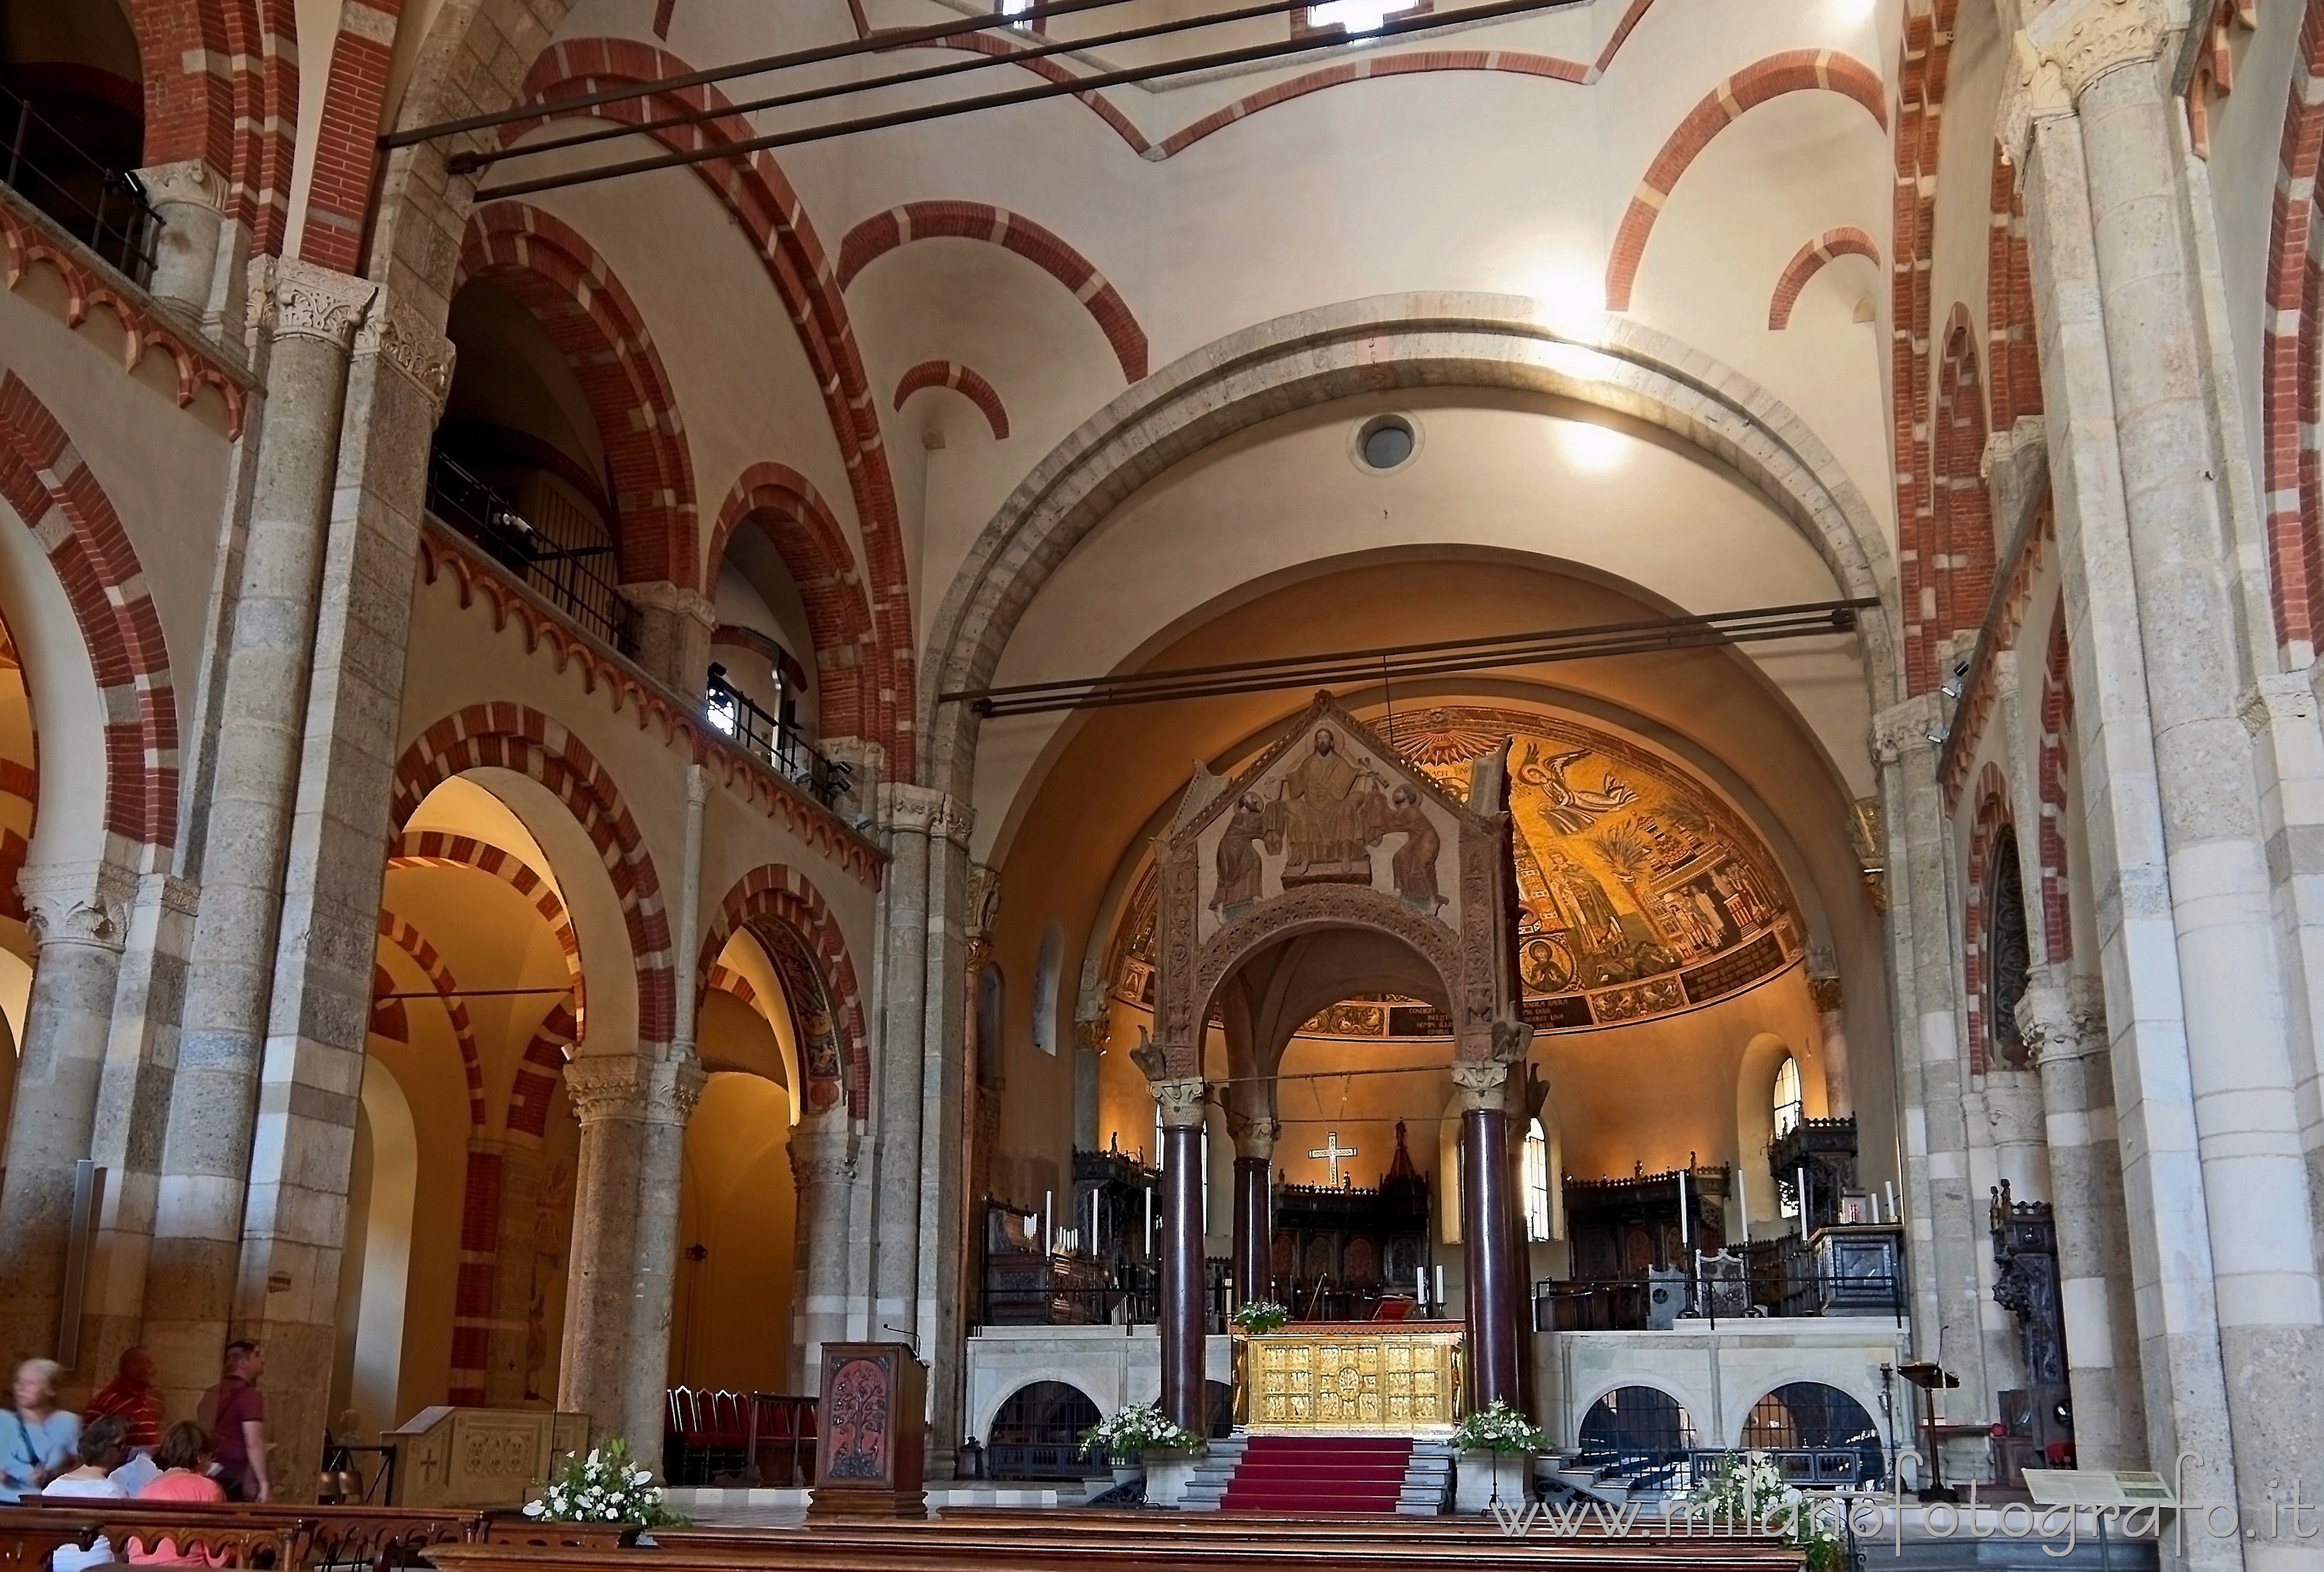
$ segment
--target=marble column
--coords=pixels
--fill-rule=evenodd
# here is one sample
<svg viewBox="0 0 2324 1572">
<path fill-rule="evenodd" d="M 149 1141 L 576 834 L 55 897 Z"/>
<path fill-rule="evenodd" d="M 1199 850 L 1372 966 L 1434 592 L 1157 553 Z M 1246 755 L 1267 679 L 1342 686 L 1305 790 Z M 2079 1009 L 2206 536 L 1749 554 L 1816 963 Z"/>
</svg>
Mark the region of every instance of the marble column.
<svg viewBox="0 0 2324 1572">
<path fill-rule="evenodd" d="M 1507 1135 L 1507 1064 L 1457 1063 L 1452 1071 L 1462 1107 L 1461 1143 L 1463 1261 L 1471 1407 L 1481 1410 L 1497 1400 L 1519 1406 L 1523 1394 L 1511 1282 L 1519 1270 L 1513 1255 L 1513 1194 Z"/>
<path fill-rule="evenodd" d="M 820 1393 L 822 1345 L 848 1339 L 850 1198 L 856 1173 L 856 1141 L 843 1111 L 816 1117 L 795 1127 L 788 1148 L 796 1192 L 795 1290 L 793 1302 L 794 1392 L 810 1394 Z"/>
<path fill-rule="evenodd" d="M 637 1260 L 639 1186 L 651 1068 L 632 1052 L 582 1053 L 565 1067 L 566 1091 L 582 1129 L 576 1169 L 558 1407 L 591 1415 L 593 1439 L 622 1433 L 629 1423 L 625 1388 L 631 1354 L 632 1302 Z M 654 1448 L 642 1438 L 632 1437 L 650 1460 Z M 660 1434 L 658 1415 L 651 1434 Z"/>
<path fill-rule="evenodd" d="M 930 1479 L 952 1479 L 955 1471 L 955 1449 L 964 1434 L 965 1310 L 958 1290 L 964 1266 L 966 1215 L 958 1200 L 966 1182 L 966 1101 L 973 1090 L 965 1075 L 967 917 L 972 896 L 967 847 L 973 814 L 966 804 L 946 795 L 929 820 L 920 1062 L 918 1247 L 914 1325 L 918 1333 L 920 1356 L 927 1365 L 928 1432 L 925 1462 Z"/>
<path fill-rule="evenodd" d="M 5 1188 L 0 1188 L 0 1352 L 13 1357 L 57 1353 L 77 1162 L 90 1157 L 100 1083 L 134 876 L 113 862 L 28 865 L 18 876 L 37 952 L 6 1135 Z"/>
<path fill-rule="evenodd" d="M 1854 1114 L 1849 1045 L 1845 1026 L 1844 995 L 1840 978 L 1835 972 L 1811 976 L 1811 997 L 1817 1012 L 1827 1100 L 1831 1117 L 1844 1117 Z"/>
<path fill-rule="evenodd" d="M 1205 1317 L 1202 1156 L 1205 1085 L 1199 1077 L 1153 1082 L 1162 1126 L 1160 1365 L 1162 1413 L 1176 1422 L 1200 1434 L 1205 1423 Z"/>
<path fill-rule="evenodd" d="M 873 1064 L 872 1181 L 875 1210 L 872 1315 L 875 1327 L 916 1332 L 912 1318 L 918 1303 L 923 1053 L 927 1002 L 929 830 L 944 795 L 928 788 L 887 782 L 879 790 L 890 860 L 879 892 L 882 920 L 877 968 L 880 1027 Z"/>
<path fill-rule="evenodd" d="M 2202 1499 L 2237 1501 L 2250 1523 L 2295 1483 L 2310 1497 L 2324 1494 L 2324 1392 L 2284 1374 L 2324 1366 L 2324 1323 L 2287 1020 L 2288 999 L 2253 738 L 2240 713 L 2251 677 L 2236 634 L 2243 611 L 2223 469 L 2182 112 L 2158 62 L 2169 24 L 2153 0 L 2065 0 L 2037 14 L 2017 40 L 2024 72 L 2004 127 L 2020 146 L 2074 677 L 2077 752 L 2094 887 L 2110 895 L 2097 915 L 2137 1282 L 2151 1456 L 2198 1452 L 2187 1489 Z M 2234 1540 L 2190 1536 L 2189 1561 L 2226 1566 L 2243 1559 Z M 2313 1545 L 2255 1549 L 2253 1556 L 2313 1566 L 2323 1553 Z"/>
<path fill-rule="evenodd" d="M 1272 1300 L 1272 1244 L 1273 1222 L 1270 1190 L 1271 1154 L 1281 1131 L 1278 1121 L 1231 1116 L 1229 1124 L 1235 1151 L 1232 1213 L 1231 1267 L 1237 1304 Z"/>
<path fill-rule="evenodd" d="M 669 1371 L 686 1129 L 707 1077 L 689 1053 L 651 1064 L 645 1071 L 645 1102 L 638 1130 L 639 1183 L 635 1194 L 635 1264 L 630 1300 L 622 1403 L 622 1431 L 631 1440 L 633 1452 L 659 1473 L 659 1448 Z"/>
<path fill-rule="evenodd" d="M 2018 1005 L 2018 1025 L 2040 1075 L 2044 1109 L 2049 1171 L 2078 1464 L 2087 1469 L 2143 1468 L 2148 1466 L 2119 1153 L 2114 1127 L 2106 1022 L 2098 979 L 2086 976 L 2034 984 Z"/>
<path fill-rule="evenodd" d="M 189 1411 L 216 1368 L 236 1305 L 244 1202 L 259 1119 L 259 1088 L 307 705 L 353 338 L 373 308 L 376 285 L 288 260 L 279 262 L 256 306 L 267 359 L 268 415 L 260 435 L 239 595 L 223 663 L 213 780 L 194 871 L 204 887 L 191 944 L 188 988 L 156 1197 L 155 1236 L 148 1260 L 146 1339 L 165 1374 L 172 1411 Z M 302 1475 L 287 1466 L 275 1472 L 295 1489 Z"/>
<path fill-rule="evenodd" d="M 619 592 L 633 609 L 637 662 L 644 670 L 673 691 L 691 699 L 701 695 L 706 680 L 711 637 L 718 621 L 714 603 L 699 593 L 668 581 L 621 584 Z"/>
</svg>

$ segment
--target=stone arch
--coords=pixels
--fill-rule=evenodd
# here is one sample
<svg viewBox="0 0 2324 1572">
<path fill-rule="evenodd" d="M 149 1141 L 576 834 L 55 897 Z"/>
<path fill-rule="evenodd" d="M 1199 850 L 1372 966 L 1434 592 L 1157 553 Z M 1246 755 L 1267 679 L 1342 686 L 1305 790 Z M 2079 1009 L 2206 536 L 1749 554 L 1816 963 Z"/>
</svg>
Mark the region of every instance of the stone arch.
<svg viewBox="0 0 2324 1572">
<path fill-rule="evenodd" d="M 925 389 L 949 388 L 971 401 L 983 414 L 994 440 L 1005 440 L 1010 433 L 1010 423 L 1004 402 L 991 382 L 973 368 L 955 361 L 932 360 L 917 363 L 903 373 L 894 392 L 893 406 L 899 413 L 910 395 Z"/>
<path fill-rule="evenodd" d="M 1807 283 L 1828 263 L 1843 255 L 1854 255 L 1869 260 L 1877 270 L 1881 258 L 1877 243 L 1860 227 L 1847 225 L 1829 230 L 1815 240 L 1804 244 L 1784 267 L 1771 298 L 1767 325 L 1770 331 L 1785 330 L 1798 299 Z"/>
<path fill-rule="evenodd" d="M 387 860 L 388 869 L 432 867 L 468 869 L 499 879 L 521 894 L 541 915 L 564 957 L 574 999 L 577 1003 L 586 997 L 586 982 L 573 923 L 558 894 L 541 875 L 507 850 L 470 837 L 435 831 L 406 832 L 392 845 Z"/>
<path fill-rule="evenodd" d="M 1579 1446 L 1581 1430 L 1599 1404 L 1617 1393 L 1642 1388 L 1669 1400 L 1685 1420 L 1687 1428 L 1695 1433 L 1697 1446 L 1702 1445 L 1702 1416 L 1713 1411 L 1716 1394 L 1698 1393 L 1692 1400 L 1683 1393 L 1684 1384 L 1659 1374 L 1645 1375 L 1633 1371 L 1606 1377 L 1593 1388 L 1584 1388 L 1587 1397 L 1577 1397 L 1571 1410 L 1575 1432 L 1573 1441 Z M 1712 1403 L 1702 1401 L 1706 1396 L 1714 1397 Z"/>
<path fill-rule="evenodd" d="M 883 664 L 878 657 L 878 638 L 854 556 L 827 503 L 807 478 L 786 464 L 762 461 L 741 474 L 720 510 L 703 571 L 704 592 L 713 595 L 733 533 L 747 519 L 757 522 L 783 559 L 807 611 L 816 664 L 816 697 L 819 732 L 825 736 L 862 735 L 879 710 L 877 694 L 866 693 L 866 679 L 875 679 Z M 893 740 L 884 735 L 874 739 L 887 745 Z"/>
<path fill-rule="evenodd" d="M 1050 274 L 1078 301 L 1105 336 L 1127 382 L 1135 383 L 1148 372 L 1148 338 L 1119 291 L 1076 248 L 1046 227 L 1023 216 L 984 203 L 945 199 L 908 203 L 866 218 L 851 229 L 842 242 L 835 280 L 843 291 L 870 262 L 906 244 L 936 238 L 955 238 L 995 244 L 1023 257 Z"/>
<path fill-rule="evenodd" d="M 0 378 L 0 493 L 40 540 L 73 611 L 103 703 L 106 767 L 102 828 L 112 847 L 164 850 L 175 845 L 179 811 L 179 722 L 171 664 L 159 616 L 133 544 L 106 492 L 44 403 L 12 372 Z"/>
<path fill-rule="evenodd" d="M 675 1015 L 670 925 L 654 864 L 618 788 L 582 740 L 560 722 L 522 705 L 504 702 L 468 706 L 430 726 L 408 748 L 396 765 L 390 823 L 399 835 L 427 795 L 449 777 L 473 769 L 503 768 L 530 780 L 560 801 L 597 851 L 619 908 L 636 970 L 639 1053 L 654 1058 L 672 1039 Z"/>
<path fill-rule="evenodd" d="M 582 1037 L 582 1022 L 571 995 L 558 1001 L 536 1028 L 519 1063 L 512 1085 L 505 1125 L 512 1136 L 535 1146 L 545 1137 L 548 1109 L 565 1067 Z"/>
<path fill-rule="evenodd" d="M 1934 526 L 1935 493 L 1923 479 L 1931 473 L 1931 260 L 1934 244 L 1934 203 L 1952 33 L 1960 0 L 1935 0 L 1929 8 L 1906 7 L 1899 46 L 1895 152 L 1895 194 L 1890 241 L 1891 327 L 1895 345 L 1891 370 L 1895 506 L 1901 556 L 1908 562 L 1926 563 Z M 1909 630 L 1905 635 L 1905 692 L 1919 693 L 1936 685 L 1922 639 Z M 1917 614 L 1918 579 L 1902 589 L 1902 609 L 1908 619 Z"/>
<path fill-rule="evenodd" d="M 2319 464 L 2318 429 L 2324 404 L 2324 253 L 2317 240 L 2316 182 L 2324 151 L 2324 0 L 2307 0 L 2299 30 L 2280 144 L 2267 259 L 2260 429 L 2265 434 L 2264 492 L 2270 503 L 2266 527 L 2272 595 L 2279 650 L 2296 667 L 2312 662 L 2324 617 L 2324 464 Z"/>
<path fill-rule="evenodd" d="M 132 0 L 130 9 L 142 61 L 145 126 L 144 163 L 149 167 L 197 161 L 206 168 L 226 216 L 248 228 L 255 253 L 272 255 L 281 250 L 294 157 L 300 84 L 294 0 Z"/>
<path fill-rule="evenodd" d="M 1728 77 L 1703 97 L 1672 132 L 1646 170 L 1617 232 L 1608 264 L 1605 292 L 1608 310 L 1626 311 L 1650 234 L 1665 203 L 1689 166 L 1719 133 L 1753 107 L 1795 90 L 1835 91 L 1862 106 L 1884 132 L 1888 128 L 1886 87 L 1878 73 L 1858 61 L 1831 51 L 1796 50 L 1773 54 Z"/>
<path fill-rule="evenodd" d="M 1242 963 L 1280 942 L 1305 933 L 1329 928 L 1355 929 L 1385 936 L 1416 951 L 1437 976 L 1448 1003 L 1461 999 L 1465 970 L 1460 935 L 1442 923 L 1422 915 L 1394 895 L 1355 886 L 1318 885 L 1297 887 L 1262 901 L 1247 915 L 1223 926 L 1198 949 L 1194 962 L 1194 997 L 1199 1019 L 1205 1019 L 1221 987 Z"/>
<path fill-rule="evenodd" d="M 1072 1372 L 1059 1369 L 1028 1375 L 1009 1386 L 990 1401 L 982 1413 L 973 1415 L 968 1433 L 989 1439 L 992 1425 L 1009 1402 L 1031 1388 L 1046 1383 L 1071 1388 L 1085 1398 L 1102 1417 L 1107 1412 L 1105 1403 L 1092 1392 L 1084 1382 L 1075 1379 Z"/>
<path fill-rule="evenodd" d="M 1665 428 L 1724 464 L 1793 520 L 1823 559 L 1847 596 L 1895 601 L 1891 559 L 1879 526 L 1845 472 L 1808 427 L 1763 388 L 1651 328 L 1610 316 L 1553 326 L 1542 305 L 1528 298 L 1479 294 L 1379 296 L 1297 314 L 1242 330 L 1148 375 L 1083 424 L 1029 472 L 967 553 L 933 622 L 919 718 L 927 758 L 922 781 L 965 795 L 972 792 L 978 719 L 967 705 L 936 703 L 938 692 L 973 688 L 989 681 L 1018 621 L 1057 565 L 1127 495 L 1175 464 L 1231 434 L 1292 410 L 1383 390 L 1419 385 L 1534 389 L 1575 399 Z M 1875 708 L 1900 698 L 1890 625 L 1884 611 L 1867 610 L 1858 623 Z"/>
<path fill-rule="evenodd" d="M 789 947 L 816 985 L 838 1037 L 838 1064 L 818 1068 L 804 1023 L 807 1000 L 790 999 L 801 1062 L 801 1095 L 809 1115 L 828 1111 L 844 1098 L 848 1117 L 859 1120 L 869 1117 L 870 1067 L 863 1004 L 845 938 L 819 891 L 804 874 L 780 864 L 766 864 L 744 875 L 730 888 L 707 927 L 696 965 L 698 984 L 705 984 L 733 934 L 746 928 L 761 939 L 788 987 L 792 979 L 778 950 Z"/>
<path fill-rule="evenodd" d="M 504 289 L 538 320 L 567 358 L 586 399 L 604 447 L 614 495 L 621 575 L 625 582 L 668 580 L 687 587 L 696 584 L 696 499 L 685 429 L 670 381 L 633 300 L 606 262 L 576 230 L 547 214 L 516 202 L 502 201 L 475 210 L 459 258 L 462 280 L 486 280 Z"/>
<path fill-rule="evenodd" d="M 481 1134 L 487 1123 L 481 1054 L 474 1036 L 473 1025 L 458 983 L 438 951 L 418 928 L 383 906 L 378 918 L 377 933 L 408 955 L 433 987 L 444 1007 L 462 1057 L 465 1080 L 468 1090 L 471 1129 Z"/>
<path fill-rule="evenodd" d="M 1761 1395 L 1744 1406 L 1732 1421 L 1733 1435 L 1720 1443 L 1740 1449 L 1749 1445 L 1746 1440 L 1752 1415 L 1760 1405 L 1785 1389 L 1804 1385 L 1822 1387 L 1853 1403 L 1877 1437 L 1879 1422 L 1873 1418 L 1880 1396 L 1862 1377 L 1860 1371 L 1801 1361 L 1757 1373 L 1763 1388 Z M 1842 1384 L 1851 1376 L 1862 1384 L 1861 1391 Z"/>
</svg>

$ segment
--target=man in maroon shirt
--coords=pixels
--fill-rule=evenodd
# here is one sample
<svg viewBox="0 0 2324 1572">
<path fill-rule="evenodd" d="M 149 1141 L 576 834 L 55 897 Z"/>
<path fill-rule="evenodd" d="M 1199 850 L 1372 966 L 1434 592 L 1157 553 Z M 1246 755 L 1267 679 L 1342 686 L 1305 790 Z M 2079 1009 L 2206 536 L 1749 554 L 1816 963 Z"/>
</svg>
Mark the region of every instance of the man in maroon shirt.
<svg viewBox="0 0 2324 1572">
<path fill-rule="evenodd" d="M 255 1384 L 264 1370 L 264 1357 L 257 1343 L 239 1338 L 226 1346 L 224 1378 L 206 1393 L 198 1409 L 198 1420 L 215 1439 L 215 1455 L 220 1480 L 232 1500 L 263 1503 L 271 1500 L 271 1485 L 267 1474 L 265 1403 Z"/>
<path fill-rule="evenodd" d="M 153 1384 L 159 1370 L 152 1353 L 141 1347 L 132 1347 L 122 1352 L 115 1378 L 94 1395 L 82 1416 L 85 1426 L 106 1417 L 118 1417 L 125 1426 L 125 1444 L 130 1449 L 150 1451 L 159 1445 L 161 1402 Z"/>
</svg>

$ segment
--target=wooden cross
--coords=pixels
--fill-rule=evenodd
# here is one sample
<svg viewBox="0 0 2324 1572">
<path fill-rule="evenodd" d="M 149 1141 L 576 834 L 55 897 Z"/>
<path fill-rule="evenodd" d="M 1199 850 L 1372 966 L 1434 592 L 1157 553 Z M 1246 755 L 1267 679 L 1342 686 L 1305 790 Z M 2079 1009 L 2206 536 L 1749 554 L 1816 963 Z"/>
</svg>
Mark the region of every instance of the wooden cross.
<svg viewBox="0 0 2324 1572">
<path fill-rule="evenodd" d="M 1336 1186 L 1340 1180 L 1338 1165 L 1341 1159 L 1352 1157 L 1358 1154 L 1358 1149 L 1351 1146 L 1342 1147 L 1339 1145 L 1336 1131 L 1327 1132 L 1327 1143 L 1324 1148 L 1312 1150 L 1307 1154 L 1313 1159 L 1324 1159 L 1328 1162 L 1331 1185 Z"/>
</svg>

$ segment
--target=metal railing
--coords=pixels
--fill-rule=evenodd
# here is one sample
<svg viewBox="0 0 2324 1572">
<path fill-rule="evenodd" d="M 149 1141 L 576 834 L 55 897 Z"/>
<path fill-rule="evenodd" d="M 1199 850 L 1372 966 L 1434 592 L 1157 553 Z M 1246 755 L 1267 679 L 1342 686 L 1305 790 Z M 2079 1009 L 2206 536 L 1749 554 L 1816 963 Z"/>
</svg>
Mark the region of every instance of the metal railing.
<svg viewBox="0 0 2324 1572">
<path fill-rule="evenodd" d="M 20 94 L 0 87 L 0 124 L 8 138 L 5 156 L 0 156 L 0 179 L 141 289 L 151 284 L 161 223 L 134 172 L 112 169 L 83 150 Z"/>
<path fill-rule="evenodd" d="M 1879 1443 L 1876 1439 L 1861 1445 L 1803 1448 L 1754 1448 L 1746 1449 L 1775 1461 L 1787 1484 L 1804 1488 L 1838 1488 L 1878 1482 L 1886 1478 L 1886 1457 Z M 1689 1484 L 1697 1487 L 1712 1480 L 1740 1452 L 1735 1449 L 1692 1449 L 1687 1458 Z"/>
<path fill-rule="evenodd" d="M 1774 1261 L 1743 1273 L 1721 1277 L 1545 1279 L 1535 1283 L 1535 1326 L 1537 1330 L 1646 1330 L 1654 1323 L 1653 1297 L 1657 1288 L 1675 1291 L 1679 1300 L 1674 1317 L 1701 1325 L 1752 1318 L 1793 1319 L 1837 1315 L 1890 1315 L 1901 1328 L 1905 1306 L 1905 1286 L 1901 1274 L 1818 1272 L 1803 1265 Z"/>
<path fill-rule="evenodd" d="M 1159 1323 L 1158 1278 L 1151 1273 L 1131 1272 L 1118 1284 L 1101 1286 L 1047 1286 L 1032 1282 L 988 1282 L 982 1292 L 975 1319 L 978 1326 L 1147 1326 Z M 1230 1330 L 1228 1283 L 1220 1279 L 1205 1284 L 1204 1317 L 1205 1332 L 1221 1335 Z"/>
<path fill-rule="evenodd" d="M 623 655 L 635 655 L 634 610 L 619 593 L 613 573 L 614 547 L 606 542 L 559 538 L 538 527 L 504 496 L 439 448 L 431 453 L 427 505 L 430 512 L 475 542 L 576 624 Z M 578 530 L 567 528 L 557 534 L 576 535 Z"/>
<path fill-rule="evenodd" d="M 831 807 L 852 786 L 852 765 L 827 758 L 805 740 L 797 727 L 771 714 L 726 681 L 724 666 L 714 663 L 708 670 L 704 700 L 706 715 L 711 725 L 757 758 L 798 785 L 825 807 Z"/>
</svg>

